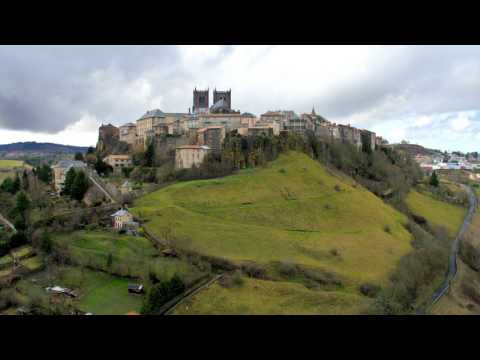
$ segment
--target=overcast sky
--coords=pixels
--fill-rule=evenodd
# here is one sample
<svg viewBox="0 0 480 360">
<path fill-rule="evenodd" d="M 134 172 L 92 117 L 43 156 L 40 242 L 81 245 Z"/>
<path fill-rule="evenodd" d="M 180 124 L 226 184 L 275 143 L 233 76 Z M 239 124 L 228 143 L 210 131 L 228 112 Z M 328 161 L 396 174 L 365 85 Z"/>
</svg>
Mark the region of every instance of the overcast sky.
<svg viewBox="0 0 480 360">
<path fill-rule="evenodd" d="M 268 110 L 282 109 L 309 113 L 314 105 L 316 112 L 330 120 L 372 130 L 394 143 L 403 139 L 429 147 L 450 150 L 479 151 L 480 138 L 480 46 L 149 46 L 0 46 L 0 144 L 22 141 L 42 141 L 87 146 L 96 144 L 98 127 L 102 122 L 117 125 L 137 120 L 146 110 L 158 108 L 165 112 L 187 112 L 192 105 L 192 88 L 232 89 L 232 108 L 258 115 Z"/>
</svg>

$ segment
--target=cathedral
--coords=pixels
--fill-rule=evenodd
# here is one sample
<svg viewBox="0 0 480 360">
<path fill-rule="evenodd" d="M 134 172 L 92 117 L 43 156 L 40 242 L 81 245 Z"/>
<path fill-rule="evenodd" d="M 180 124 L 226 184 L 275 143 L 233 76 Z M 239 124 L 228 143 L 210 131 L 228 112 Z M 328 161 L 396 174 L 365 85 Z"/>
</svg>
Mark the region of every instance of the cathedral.
<svg viewBox="0 0 480 360">
<path fill-rule="evenodd" d="M 198 90 L 195 88 L 193 92 L 193 103 L 192 112 L 195 114 L 205 113 L 218 114 L 234 114 L 239 112 L 232 110 L 231 105 L 231 89 L 227 91 L 218 91 L 214 88 L 213 95 L 213 105 L 209 108 L 209 89 L 205 90 Z"/>
</svg>

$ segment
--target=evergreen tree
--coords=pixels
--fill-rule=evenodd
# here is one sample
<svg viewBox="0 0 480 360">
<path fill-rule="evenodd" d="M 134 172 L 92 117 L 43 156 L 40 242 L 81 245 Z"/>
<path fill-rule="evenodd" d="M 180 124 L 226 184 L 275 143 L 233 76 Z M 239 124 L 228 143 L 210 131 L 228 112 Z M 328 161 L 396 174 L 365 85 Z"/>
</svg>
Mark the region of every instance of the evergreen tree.
<svg viewBox="0 0 480 360">
<path fill-rule="evenodd" d="M 63 192 L 64 195 L 71 195 L 71 193 L 72 187 L 76 177 L 76 173 L 74 168 L 72 166 L 68 171 L 65 177 Z"/>
<path fill-rule="evenodd" d="M 83 171 L 78 171 L 80 172 L 76 173 L 75 178 L 71 187 L 70 194 L 71 197 L 76 200 L 81 201 L 89 187 L 88 179 Z"/>
<path fill-rule="evenodd" d="M 13 182 L 13 189 L 12 194 L 16 194 L 20 189 L 21 185 L 20 179 L 17 173 Z"/>
<path fill-rule="evenodd" d="M 24 170 L 22 176 L 22 189 L 26 191 L 28 190 L 29 186 L 28 174 L 26 170 Z"/>
<path fill-rule="evenodd" d="M 145 165 L 145 166 L 149 167 L 153 167 L 154 163 L 155 151 L 154 142 L 152 141 L 150 141 L 147 146 L 144 157 Z"/>
<path fill-rule="evenodd" d="M 430 180 L 430 184 L 431 186 L 438 187 L 439 185 L 439 181 L 435 171 L 434 171 L 431 176 Z"/>
<path fill-rule="evenodd" d="M 95 150 L 94 148 L 90 146 L 89 148 L 88 146 L 87 153 L 88 154 L 92 154 L 96 151 Z"/>
<path fill-rule="evenodd" d="M 8 176 L 2 183 L 0 187 L 1 190 L 13 194 L 15 193 L 14 186 L 14 181 L 9 177 Z"/>
<path fill-rule="evenodd" d="M 52 174 L 50 166 L 46 165 L 48 164 L 43 164 L 35 169 L 38 179 L 47 184 L 48 184 L 51 182 L 52 178 Z"/>
<path fill-rule="evenodd" d="M 25 193 L 22 190 L 16 197 L 16 208 L 19 214 L 24 217 L 26 211 L 29 207 L 30 205 L 30 201 Z"/>
<path fill-rule="evenodd" d="M 78 152 L 76 153 L 75 154 L 74 159 L 78 161 L 84 161 L 84 157 L 82 153 Z"/>
</svg>

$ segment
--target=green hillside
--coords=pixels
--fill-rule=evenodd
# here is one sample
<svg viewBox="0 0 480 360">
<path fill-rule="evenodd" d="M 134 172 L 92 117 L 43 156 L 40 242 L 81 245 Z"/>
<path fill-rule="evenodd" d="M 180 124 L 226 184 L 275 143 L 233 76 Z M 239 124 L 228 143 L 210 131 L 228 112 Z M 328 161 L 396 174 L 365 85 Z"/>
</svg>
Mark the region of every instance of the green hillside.
<svg viewBox="0 0 480 360">
<path fill-rule="evenodd" d="M 238 174 L 219 179 L 191 181 L 176 184 L 152 193 L 137 201 L 133 213 L 146 221 L 144 227 L 160 237 L 167 238 L 177 246 L 209 255 L 227 259 L 237 264 L 255 262 L 270 270 L 279 262 L 289 262 L 320 272 L 332 274 L 342 282 L 343 286 L 335 292 L 350 296 L 359 296 L 358 286 L 365 282 L 383 283 L 400 258 L 411 250 L 411 236 L 405 229 L 406 217 L 351 180 L 335 175 L 303 153 L 292 152 L 282 155 L 266 168 L 242 170 Z M 322 312 L 320 307 L 312 307 L 310 312 Z"/>
<path fill-rule="evenodd" d="M 428 195 L 414 191 L 410 191 L 410 192 L 406 199 L 407 206 L 414 214 L 422 216 L 430 223 L 436 226 L 441 226 L 446 228 L 450 236 L 453 238 L 458 231 L 460 226 L 462 223 L 465 215 L 466 209 L 460 206 L 453 205 L 436 199 Z"/>
</svg>

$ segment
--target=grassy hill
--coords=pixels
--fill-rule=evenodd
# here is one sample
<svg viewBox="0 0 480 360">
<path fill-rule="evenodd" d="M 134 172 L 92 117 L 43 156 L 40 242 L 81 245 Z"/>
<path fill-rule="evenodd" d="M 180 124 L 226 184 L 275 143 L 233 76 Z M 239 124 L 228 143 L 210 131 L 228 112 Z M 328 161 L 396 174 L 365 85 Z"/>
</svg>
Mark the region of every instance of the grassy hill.
<svg viewBox="0 0 480 360">
<path fill-rule="evenodd" d="M 436 199 L 426 194 L 420 193 L 416 191 L 411 191 L 407 197 L 406 200 L 407 205 L 414 214 L 422 216 L 427 219 L 428 222 L 435 226 L 442 226 L 446 228 L 450 236 L 453 238 L 457 232 L 462 222 L 466 212 L 465 208 L 447 203 Z"/>
<path fill-rule="evenodd" d="M 312 291 L 313 295 L 345 298 L 337 304 L 345 304 L 344 312 L 354 312 L 353 308 L 364 300 L 357 290 L 363 282 L 384 283 L 400 258 L 411 250 L 411 236 L 405 229 L 406 217 L 348 178 L 336 175 L 302 153 L 291 152 L 282 155 L 266 168 L 248 169 L 231 176 L 219 179 L 191 181 L 176 184 L 150 194 L 138 200 L 132 211 L 139 217 L 146 220 L 144 226 L 159 237 L 166 238 L 177 246 L 208 255 L 226 259 L 238 265 L 253 262 L 264 267 L 270 274 L 274 274 L 278 263 L 287 262 L 309 269 L 318 274 L 328 274 L 340 280 L 342 285 L 334 289 L 309 290 L 292 283 L 296 279 L 287 279 L 287 284 L 277 280 L 267 295 L 265 286 L 258 286 L 258 292 L 281 301 L 279 294 Z M 331 313 L 327 305 L 322 307 L 321 302 L 298 311 L 293 307 L 284 309 L 285 313 Z M 235 298 L 243 291 L 246 299 L 254 295 L 248 289 L 251 283 L 259 280 L 249 280 L 246 285 L 237 290 L 227 289 L 226 293 Z M 209 291 L 198 293 L 197 297 L 208 296 Z M 335 312 L 342 313 L 341 305 Z"/>
</svg>

